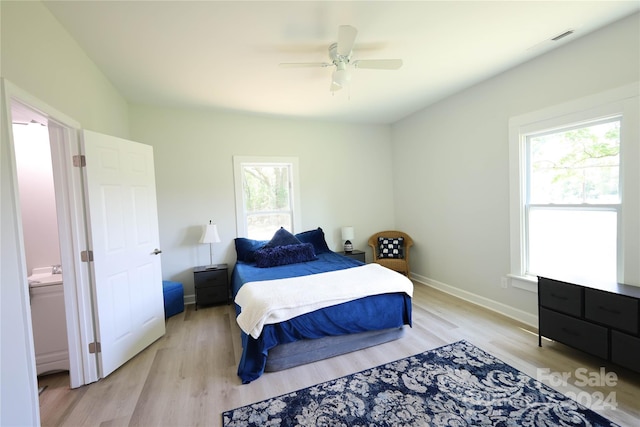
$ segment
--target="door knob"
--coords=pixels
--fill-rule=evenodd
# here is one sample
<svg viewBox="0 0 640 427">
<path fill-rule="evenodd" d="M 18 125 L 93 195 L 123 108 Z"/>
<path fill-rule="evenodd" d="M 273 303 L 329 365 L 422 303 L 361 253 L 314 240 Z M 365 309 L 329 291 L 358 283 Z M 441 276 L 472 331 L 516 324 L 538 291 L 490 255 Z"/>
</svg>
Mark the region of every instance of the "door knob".
<svg viewBox="0 0 640 427">
<path fill-rule="evenodd" d="M 156 248 L 152 253 L 153 255 L 157 255 L 161 253 L 162 253 L 162 251 Z"/>
</svg>

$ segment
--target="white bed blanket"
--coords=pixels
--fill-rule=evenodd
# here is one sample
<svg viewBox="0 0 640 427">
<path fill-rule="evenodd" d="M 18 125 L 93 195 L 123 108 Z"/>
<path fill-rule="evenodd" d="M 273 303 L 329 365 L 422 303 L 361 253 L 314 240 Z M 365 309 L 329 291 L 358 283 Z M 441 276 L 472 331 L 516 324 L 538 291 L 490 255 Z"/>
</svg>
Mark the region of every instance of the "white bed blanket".
<svg viewBox="0 0 640 427">
<path fill-rule="evenodd" d="M 255 338 L 259 337 L 265 324 L 275 324 L 323 308 L 369 296 L 381 294 L 403 292 L 412 297 L 413 284 L 407 277 L 377 264 L 373 263 L 352 268 L 292 278 L 270 280 L 266 281 L 248 282 L 242 286 L 236 296 L 235 301 L 242 309 L 237 318 L 237 323 L 243 331 Z"/>
</svg>

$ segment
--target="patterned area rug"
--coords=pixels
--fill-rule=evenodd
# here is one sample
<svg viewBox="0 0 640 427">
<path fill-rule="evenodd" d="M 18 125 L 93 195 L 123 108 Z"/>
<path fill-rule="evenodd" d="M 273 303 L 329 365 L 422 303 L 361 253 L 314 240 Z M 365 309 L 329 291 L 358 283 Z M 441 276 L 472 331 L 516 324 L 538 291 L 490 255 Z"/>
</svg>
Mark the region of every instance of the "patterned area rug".
<svg viewBox="0 0 640 427">
<path fill-rule="evenodd" d="M 612 422 L 521 372 L 465 341 L 460 341 L 430 351 L 284 395 L 222 413 L 223 425 L 228 427 L 235 426 L 466 426 L 490 425 L 511 426 L 616 426 Z"/>
</svg>

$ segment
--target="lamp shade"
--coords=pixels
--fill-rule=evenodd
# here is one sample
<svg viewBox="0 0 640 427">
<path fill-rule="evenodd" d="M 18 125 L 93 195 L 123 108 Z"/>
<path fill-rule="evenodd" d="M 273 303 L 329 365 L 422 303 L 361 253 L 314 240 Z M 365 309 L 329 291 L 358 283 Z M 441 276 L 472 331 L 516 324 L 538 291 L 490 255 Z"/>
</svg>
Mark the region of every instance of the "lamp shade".
<svg viewBox="0 0 640 427">
<path fill-rule="evenodd" d="M 350 240 L 354 238 L 354 228 L 350 226 L 344 226 L 346 227 L 342 227 L 341 232 L 342 240 Z"/>
<path fill-rule="evenodd" d="M 351 75 L 349 71 L 345 69 L 338 69 L 332 73 L 332 82 L 337 85 L 341 87 L 348 85 L 351 79 Z"/>
<path fill-rule="evenodd" d="M 218 232 L 216 224 L 209 223 L 204 226 L 202 235 L 200 239 L 200 243 L 217 243 L 221 241 Z"/>
</svg>

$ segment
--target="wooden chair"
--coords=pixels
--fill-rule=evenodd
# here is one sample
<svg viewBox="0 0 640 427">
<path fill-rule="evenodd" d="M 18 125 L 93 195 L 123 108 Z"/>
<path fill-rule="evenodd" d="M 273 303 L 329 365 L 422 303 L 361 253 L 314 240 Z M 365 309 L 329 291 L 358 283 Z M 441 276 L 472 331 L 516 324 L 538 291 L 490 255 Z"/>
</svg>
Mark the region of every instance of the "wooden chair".
<svg viewBox="0 0 640 427">
<path fill-rule="evenodd" d="M 409 256 L 410 248 L 413 244 L 412 238 L 407 234 L 400 231 L 389 230 L 376 233 L 369 238 L 368 243 L 371 247 L 373 251 L 373 261 L 379 264 L 408 276 L 410 271 L 409 266 Z M 402 237 L 404 241 L 404 245 L 402 247 L 403 256 L 400 258 L 394 258 L 380 257 L 379 237 L 388 238 L 397 238 Z"/>
</svg>

